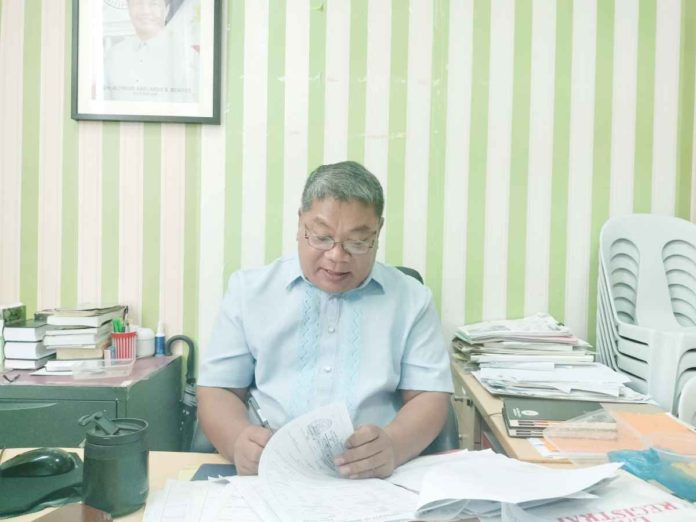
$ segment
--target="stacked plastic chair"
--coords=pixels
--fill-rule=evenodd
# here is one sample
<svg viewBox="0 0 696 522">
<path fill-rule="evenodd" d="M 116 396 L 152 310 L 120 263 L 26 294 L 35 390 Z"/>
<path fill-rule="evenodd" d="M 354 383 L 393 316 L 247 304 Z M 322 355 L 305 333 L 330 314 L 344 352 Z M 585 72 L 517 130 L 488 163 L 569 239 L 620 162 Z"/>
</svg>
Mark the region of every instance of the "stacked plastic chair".
<svg viewBox="0 0 696 522">
<path fill-rule="evenodd" d="M 682 392 L 696 394 L 696 384 L 686 385 L 696 378 L 696 225 L 688 221 L 668 216 L 636 214 L 611 218 L 604 225 L 600 234 L 598 284 L 597 329 L 597 359 L 610 367 L 629 376 L 635 389 L 650 395 L 664 409 L 677 413 L 678 404 L 693 402 L 696 398 L 682 397 Z"/>
</svg>

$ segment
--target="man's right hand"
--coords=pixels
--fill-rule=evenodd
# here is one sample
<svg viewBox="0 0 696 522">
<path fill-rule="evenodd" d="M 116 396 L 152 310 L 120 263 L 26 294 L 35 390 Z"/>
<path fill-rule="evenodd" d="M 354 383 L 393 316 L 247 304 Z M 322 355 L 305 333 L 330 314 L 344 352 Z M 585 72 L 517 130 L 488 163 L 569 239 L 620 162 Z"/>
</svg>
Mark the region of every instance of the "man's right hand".
<svg viewBox="0 0 696 522">
<path fill-rule="evenodd" d="M 237 438 L 234 445 L 234 461 L 238 475 L 254 475 L 258 474 L 258 466 L 262 452 L 272 435 L 271 431 L 265 428 L 254 425 L 250 425 L 241 432 Z"/>
</svg>

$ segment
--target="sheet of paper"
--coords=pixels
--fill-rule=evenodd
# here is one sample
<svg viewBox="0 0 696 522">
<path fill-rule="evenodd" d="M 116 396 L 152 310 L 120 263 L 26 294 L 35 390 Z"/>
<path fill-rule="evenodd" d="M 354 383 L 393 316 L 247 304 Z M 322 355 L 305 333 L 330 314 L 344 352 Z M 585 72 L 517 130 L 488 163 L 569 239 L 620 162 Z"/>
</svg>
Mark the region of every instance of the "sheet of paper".
<svg viewBox="0 0 696 522">
<path fill-rule="evenodd" d="M 554 469 L 534 464 L 519 461 L 488 451 L 468 452 L 455 461 L 440 465 L 430 470 L 425 476 L 418 503 L 418 515 L 427 520 L 429 511 L 436 515 L 443 502 L 450 506 L 453 500 L 459 500 L 464 514 L 492 513 L 499 510 L 499 503 L 511 503 L 516 504 L 543 501 L 565 497 L 586 490 L 612 476 L 621 465 L 614 463 L 585 468 L 567 469 Z"/>
<path fill-rule="evenodd" d="M 289 422 L 270 439 L 263 452 L 259 465 L 259 474 L 265 481 L 278 479 L 285 480 L 290 476 L 298 474 L 303 477 L 323 479 L 327 476 L 339 477 L 334 465 L 334 458 L 345 451 L 344 441 L 354 432 L 351 420 L 345 405 L 334 403 L 312 411 Z"/>
<path fill-rule="evenodd" d="M 226 480 L 190 481 L 169 480 L 163 490 L 153 492 L 149 495 L 143 519 L 144 522 L 261 522 L 263 521 L 247 503 L 236 488 Z"/>
<path fill-rule="evenodd" d="M 220 495 L 225 488 L 225 484 L 203 481 L 196 482 L 172 480 L 168 480 L 164 489 L 160 491 L 154 492 L 149 495 L 143 519 L 146 522 L 198 522 L 203 520 L 202 516 L 207 506 L 213 502 L 216 497 Z"/>
<path fill-rule="evenodd" d="M 595 498 L 584 500 L 565 500 L 530 509 L 524 509 L 514 505 L 506 505 L 499 516 L 480 518 L 483 522 L 537 522 L 553 520 L 560 522 L 615 520 L 650 522 L 681 522 L 689 520 L 696 520 L 696 508 L 660 489 L 623 472 L 619 472 L 617 479 L 605 487 Z"/>
<path fill-rule="evenodd" d="M 630 379 L 624 375 L 620 374 L 601 364 L 596 363 L 591 365 L 567 367 L 559 366 L 553 372 L 553 376 L 549 378 L 549 373 L 544 371 L 540 372 L 531 370 L 507 369 L 496 369 L 488 368 L 480 370 L 481 377 L 485 379 L 505 379 L 523 382 L 547 382 L 550 380 L 558 383 L 589 382 L 619 384 L 627 383 Z"/>
<path fill-rule="evenodd" d="M 408 489 L 415 492 L 420 492 L 423 480 L 427 472 L 434 467 L 445 463 L 452 462 L 465 457 L 468 450 L 460 450 L 439 454 L 418 457 L 396 468 L 391 476 L 387 477 L 385 480 L 391 483 Z"/>
<path fill-rule="evenodd" d="M 256 510 L 270 506 L 281 522 L 299 522 L 380 521 L 407 520 L 411 518 L 417 502 L 417 495 L 385 481 L 376 479 L 354 480 L 339 478 L 333 462 L 335 457 L 343 452 L 345 440 L 353 433 L 353 427 L 345 404 L 332 404 L 299 417 L 287 424 L 272 437 L 263 452 L 259 466 L 259 495 L 247 496 L 244 484 L 239 488 L 246 501 Z M 264 501 L 264 506 L 259 505 L 258 496 Z"/>
</svg>

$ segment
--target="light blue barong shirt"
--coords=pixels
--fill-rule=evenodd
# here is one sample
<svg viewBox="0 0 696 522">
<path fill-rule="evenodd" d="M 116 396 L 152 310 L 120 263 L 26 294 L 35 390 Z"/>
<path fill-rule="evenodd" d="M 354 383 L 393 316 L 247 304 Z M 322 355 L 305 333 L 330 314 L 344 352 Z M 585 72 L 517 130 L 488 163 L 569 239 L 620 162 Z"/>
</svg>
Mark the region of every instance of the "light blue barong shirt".
<svg viewBox="0 0 696 522">
<path fill-rule="evenodd" d="M 430 290 L 413 278 L 392 267 L 376 262 L 369 277 L 357 288 L 340 294 L 331 294 L 318 289 L 303 276 L 297 256 L 281 258 L 261 269 L 239 271 L 232 274 L 209 344 L 203 356 L 198 382 L 201 386 L 229 388 L 250 388 L 271 426 L 276 429 L 292 419 L 317 407 L 337 401 L 345 402 L 355 426 L 370 424 L 384 426 L 391 422 L 402 405 L 400 390 L 452 392 L 451 375 L 447 350 Z"/>
</svg>

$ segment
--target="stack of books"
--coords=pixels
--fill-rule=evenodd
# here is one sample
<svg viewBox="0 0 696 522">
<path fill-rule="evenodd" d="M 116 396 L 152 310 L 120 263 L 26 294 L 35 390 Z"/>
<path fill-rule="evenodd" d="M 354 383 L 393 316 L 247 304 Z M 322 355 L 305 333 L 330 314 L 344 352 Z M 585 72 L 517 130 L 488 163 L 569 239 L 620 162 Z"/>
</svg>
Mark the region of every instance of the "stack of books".
<svg viewBox="0 0 696 522">
<path fill-rule="evenodd" d="M 594 355 L 590 350 L 591 346 L 583 340 L 578 338 L 564 325 L 545 312 L 521 319 L 483 322 L 463 326 L 458 328 L 452 344 L 455 357 L 463 361 L 470 369 L 487 368 L 547 368 L 557 364 L 571 365 L 590 364 L 594 361 Z"/>
<path fill-rule="evenodd" d="M 47 327 L 47 322 L 33 319 L 3 327 L 5 363 L 5 369 L 37 369 L 43 367 L 49 359 L 54 357 L 53 353 L 45 348 L 43 340 Z"/>
<path fill-rule="evenodd" d="M 45 317 L 48 326 L 44 340 L 44 344 L 47 349 L 56 354 L 56 360 L 73 360 L 102 359 L 104 355 L 104 350 L 110 346 L 112 329 L 111 322 L 114 318 L 123 318 L 125 313 L 125 307 L 120 305 L 111 306 L 92 306 L 72 308 L 57 308 L 36 313 L 41 317 Z"/>
<path fill-rule="evenodd" d="M 8 304 L 0 305 L 0 370 L 4 359 L 4 352 L 3 348 L 4 342 L 3 332 L 4 326 L 9 326 L 26 321 L 26 306 L 19 302 Z"/>
<path fill-rule="evenodd" d="M 589 413 L 603 410 L 600 403 L 589 401 L 562 400 L 510 397 L 504 397 L 502 414 L 509 436 L 514 437 L 542 437 L 546 428 L 559 425 L 564 422 L 565 428 L 569 429 L 574 426 L 578 428 L 584 427 L 588 423 L 569 423 L 568 421 L 584 416 Z M 600 429 L 606 431 L 616 431 L 616 421 L 606 414 L 605 419 L 601 426 L 596 421 L 591 425 L 595 429 Z"/>
</svg>

